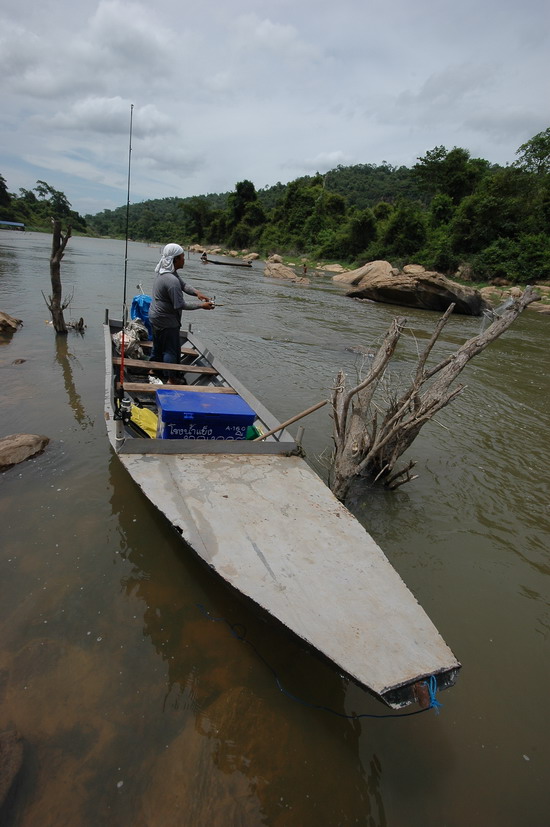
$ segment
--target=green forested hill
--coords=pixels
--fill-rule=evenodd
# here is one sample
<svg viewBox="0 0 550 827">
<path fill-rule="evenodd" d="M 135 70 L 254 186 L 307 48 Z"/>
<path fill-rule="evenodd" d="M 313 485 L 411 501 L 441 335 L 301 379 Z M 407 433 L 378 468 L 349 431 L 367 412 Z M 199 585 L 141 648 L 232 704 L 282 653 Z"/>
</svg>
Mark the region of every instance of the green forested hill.
<svg viewBox="0 0 550 827">
<path fill-rule="evenodd" d="M 279 184 L 256 191 L 252 181 L 240 181 L 231 193 L 152 201 L 130 207 L 130 230 L 132 237 L 158 241 L 176 237 L 183 243 L 219 244 L 234 249 L 250 248 L 264 255 L 277 252 L 356 265 L 381 257 L 399 265 L 410 260 L 445 273 L 455 273 L 460 265 L 477 280 L 505 278 L 520 282 L 550 278 L 550 128 L 518 148 L 518 161 L 504 168 L 471 156 L 467 149 L 438 147 L 428 151 L 412 168 L 363 164 L 337 168 L 323 175 L 304 176 L 287 184 Z M 100 234 L 122 234 L 124 208 L 86 218 L 90 226 Z"/>
<path fill-rule="evenodd" d="M 406 198 L 410 200 L 423 200 L 423 193 L 412 170 L 404 166 L 394 167 L 385 163 L 379 166 L 365 164 L 349 166 L 339 166 L 325 175 L 325 185 L 329 190 L 345 197 L 350 205 L 362 209 L 373 206 L 382 201 L 393 203 L 402 198 Z"/>
<path fill-rule="evenodd" d="M 129 236 L 136 240 L 160 243 L 176 239 L 181 243 L 216 244 L 227 248 L 256 250 L 263 256 L 276 252 L 314 260 L 335 261 L 355 266 L 382 257 L 397 266 L 411 261 L 445 273 L 454 274 L 459 266 L 480 282 L 500 278 L 524 283 L 550 278 L 550 127 L 520 146 L 515 162 L 504 168 L 471 156 L 467 149 L 438 147 L 426 152 L 412 168 L 362 164 L 336 168 L 323 175 L 306 176 L 257 191 L 250 180 L 239 181 L 232 192 L 181 198 L 154 199 L 129 206 Z M 83 218 L 72 211 L 66 197 L 40 180 L 33 191 L 21 190 L 19 197 L 8 193 L 5 180 L 0 175 L 0 218 L 45 226 L 53 214 L 82 231 L 110 237 L 124 237 L 126 230 L 126 205 Z"/>
<path fill-rule="evenodd" d="M 415 178 L 411 169 L 404 167 L 395 168 L 385 164 L 379 167 L 371 165 L 340 166 L 322 176 L 324 190 L 343 196 L 349 205 L 361 209 L 374 206 L 381 201 L 393 203 L 402 198 L 422 201 L 424 195 Z M 210 214 L 227 208 L 231 192 L 179 199 L 175 198 L 156 199 L 132 205 L 130 221 L 133 236 L 157 241 L 160 236 L 154 232 L 157 226 L 181 228 L 182 214 L 186 207 L 195 217 L 202 207 L 203 212 Z M 103 235 L 120 235 L 125 233 L 126 206 L 113 210 L 107 210 L 94 216 L 88 215 L 86 219 L 95 231 Z M 290 185 L 279 183 L 256 191 L 258 201 L 267 215 L 283 202 Z M 319 181 L 318 176 L 307 176 L 299 180 L 306 183 Z"/>
</svg>

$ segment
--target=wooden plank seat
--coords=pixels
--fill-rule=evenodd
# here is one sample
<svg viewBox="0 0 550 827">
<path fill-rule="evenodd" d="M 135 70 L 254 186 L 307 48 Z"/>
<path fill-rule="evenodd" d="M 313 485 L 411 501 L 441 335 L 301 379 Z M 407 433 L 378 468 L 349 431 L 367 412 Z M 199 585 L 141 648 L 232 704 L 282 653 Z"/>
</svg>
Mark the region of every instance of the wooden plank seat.
<svg viewBox="0 0 550 827">
<path fill-rule="evenodd" d="M 217 393 L 235 394 L 238 392 L 228 386 L 205 386 L 177 384 L 167 384 L 159 385 L 147 383 L 133 382 L 124 382 L 124 389 L 129 392 L 140 393 L 155 393 L 158 389 L 178 391 L 184 390 L 192 392 Z M 117 388 L 120 386 L 117 381 Z"/>
<path fill-rule="evenodd" d="M 193 348 L 182 346 L 181 349 L 181 354 L 187 356 L 195 357 L 199 356 L 199 352 Z M 140 341 L 140 347 L 147 349 L 152 349 L 152 342 L 146 341 Z"/>
<path fill-rule="evenodd" d="M 139 368 L 151 370 L 161 370 L 178 372 L 193 373 L 211 375 L 217 375 L 218 371 L 214 368 L 205 366 L 195 365 L 190 365 L 160 362 L 125 358 L 124 365 L 128 368 Z M 121 365 L 121 357 L 113 357 L 113 365 Z"/>
</svg>

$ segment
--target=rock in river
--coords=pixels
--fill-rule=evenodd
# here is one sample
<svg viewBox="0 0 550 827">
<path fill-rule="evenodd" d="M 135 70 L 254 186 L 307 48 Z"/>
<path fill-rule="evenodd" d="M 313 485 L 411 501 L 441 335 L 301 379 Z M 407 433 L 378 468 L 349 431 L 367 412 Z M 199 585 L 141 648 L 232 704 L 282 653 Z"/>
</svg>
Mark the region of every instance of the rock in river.
<svg viewBox="0 0 550 827">
<path fill-rule="evenodd" d="M 266 276 L 274 278 L 286 279 L 300 284 L 309 284 L 309 279 L 297 276 L 294 270 L 283 264 L 275 262 L 275 264 L 269 261 L 265 263 L 264 275 Z"/>
<path fill-rule="evenodd" d="M 47 436 L 26 434 L 13 434 L 0 439 L 0 472 L 31 457 L 43 451 L 50 440 Z"/>
<path fill-rule="evenodd" d="M 466 315 L 480 316 L 485 308 L 490 307 L 477 290 L 460 284 L 449 279 L 440 273 L 427 271 L 421 265 L 406 265 L 401 273 L 388 262 L 379 261 L 368 263 L 363 267 L 342 276 L 335 277 L 335 281 L 350 284 L 353 288 L 347 295 L 354 298 L 368 299 L 379 302 L 445 312 L 451 303 L 455 304 L 454 312 Z"/>
<path fill-rule="evenodd" d="M 4 312 L 0 310 L 0 333 L 13 333 L 23 324 L 22 320 L 15 318 Z"/>
</svg>

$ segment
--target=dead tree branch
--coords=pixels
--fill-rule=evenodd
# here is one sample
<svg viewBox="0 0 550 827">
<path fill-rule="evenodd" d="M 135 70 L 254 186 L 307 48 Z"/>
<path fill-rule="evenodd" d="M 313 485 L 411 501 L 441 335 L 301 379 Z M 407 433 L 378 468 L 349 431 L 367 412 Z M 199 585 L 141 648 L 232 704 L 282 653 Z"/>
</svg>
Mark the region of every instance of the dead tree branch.
<svg viewBox="0 0 550 827">
<path fill-rule="evenodd" d="M 417 365 L 409 386 L 400 396 L 390 390 L 385 408 L 381 409 L 379 400 L 374 404 L 374 395 L 383 377 L 405 327 L 406 319 L 401 317 L 394 319 L 372 362 L 368 374 L 354 387 L 348 390 L 343 372 L 338 373 L 332 395 L 334 448 L 330 478 L 331 488 L 339 499 L 344 500 L 353 479 L 362 476 L 381 480 L 392 490 L 416 477 L 409 474 L 415 463 L 411 461 L 404 469 L 393 471 L 397 460 L 410 446 L 423 426 L 463 391 L 464 385 L 451 387 L 468 362 L 502 334 L 528 305 L 539 299 L 533 288 L 527 287 L 521 297 L 511 302 L 509 307 L 483 332 L 464 343 L 457 351 L 439 362 L 436 366 L 428 369 L 428 359 L 452 311 L 451 305 L 438 323 L 427 345 L 418 358 Z"/>
<path fill-rule="evenodd" d="M 44 296 L 47 306 L 51 313 L 54 328 L 57 334 L 63 335 L 67 335 L 67 326 L 64 319 L 63 311 L 69 306 L 72 296 L 64 302 L 62 298 L 61 269 L 61 261 L 63 257 L 66 246 L 71 235 L 72 229 L 70 224 L 64 237 L 62 233 L 61 222 L 59 219 L 52 219 L 53 228 L 51 258 L 50 259 L 50 274 L 52 289 L 52 294 L 47 298 Z"/>
</svg>

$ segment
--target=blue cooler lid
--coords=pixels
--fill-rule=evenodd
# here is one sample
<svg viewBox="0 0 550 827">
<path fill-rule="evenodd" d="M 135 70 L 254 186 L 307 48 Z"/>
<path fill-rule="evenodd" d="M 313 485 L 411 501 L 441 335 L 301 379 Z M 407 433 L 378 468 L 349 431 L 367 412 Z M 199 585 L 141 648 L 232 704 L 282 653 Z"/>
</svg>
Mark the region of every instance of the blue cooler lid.
<svg viewBox="0 0 550 827">
<path fill-rule="evenodd" d="M 163 413 L 183 413 L 243 416 L 255 416 L 254 410 L 237 394 L 231 394 L 168 390 L 158 389 L 156 394 L 157 405 Z"/>
</svg>

